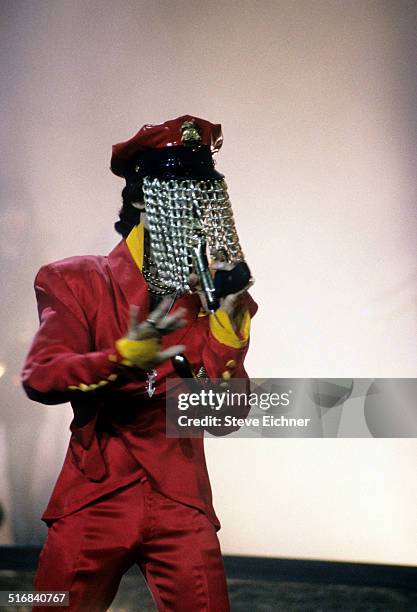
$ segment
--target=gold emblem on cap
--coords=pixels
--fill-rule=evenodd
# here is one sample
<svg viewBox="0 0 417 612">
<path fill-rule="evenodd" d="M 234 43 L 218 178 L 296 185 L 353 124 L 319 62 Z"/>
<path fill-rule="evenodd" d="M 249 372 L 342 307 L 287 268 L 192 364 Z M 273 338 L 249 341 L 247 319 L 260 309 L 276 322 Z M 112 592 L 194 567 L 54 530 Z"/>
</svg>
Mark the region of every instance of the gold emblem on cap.
<svg viewBox="0 0 417 612">
<path fill-rule="evenodd" d="M 202 138 L 199 129 L 198 125 L 193 121 L 185 121 L 181 126 L 181 134 L 182 134 L 181 138 L 182 142 L 186 145 L 188 144 L 192 144 L 201 142 Z"/>
</svg>

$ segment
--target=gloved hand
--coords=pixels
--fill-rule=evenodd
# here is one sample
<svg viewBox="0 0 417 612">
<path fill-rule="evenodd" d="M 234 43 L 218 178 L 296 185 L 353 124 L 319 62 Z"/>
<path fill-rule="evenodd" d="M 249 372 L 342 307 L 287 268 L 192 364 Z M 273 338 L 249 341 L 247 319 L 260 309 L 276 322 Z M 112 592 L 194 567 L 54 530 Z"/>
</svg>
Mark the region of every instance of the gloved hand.
<svg viewBox="0 0 417 612">
<path fill-rule="evenodd" d="M 185 345 L 176 345 L 161 351 L 161 337 L 183 327 L 187 322 L 183 317 L 186 309 L 180 308 L 172 315 L 167 314 L 171 302 L 170 298 L 164 298 L 154 311 L 152 311 L 146 320 L 138 324 L 139 307 L 131 305 L 130 310 L 129 328 L 126 335 L 116 341 L 116 347 L 123 359 L 122 363 L 130 367 L 135 366 L 145 370 L 151 369 L 185 350 Z"/>
</svg>

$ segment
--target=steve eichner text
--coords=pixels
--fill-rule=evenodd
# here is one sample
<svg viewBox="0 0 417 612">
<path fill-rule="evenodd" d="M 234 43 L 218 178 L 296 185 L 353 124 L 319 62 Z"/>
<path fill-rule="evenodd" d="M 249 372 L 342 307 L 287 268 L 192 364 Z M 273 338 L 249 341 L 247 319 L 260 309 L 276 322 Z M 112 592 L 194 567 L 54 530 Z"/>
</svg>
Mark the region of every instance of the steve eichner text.
<svg viewBox="0 0 417 612">
<path fill-rule="evenodd" d="M 186 410 L 192 407 L 202 406 L 217 410 L 227 407 L 240 406 L 255 406 L 265 411 L 272 407 L 280 406 L 284 407 L 289 405 L 290 399 L 291 389 L 284 393 L 240 393 L 227 391 L 221 392 L 216 392 L 211 389 L 210 390 L 202 389 L 201 391 L 192 393 L 180 393 L 178 396 L 178 406 L 179 410 Z"/>
<path fill-rule="evenodd" d="M 310 418 L 286 418 L 285 416 L 275 417 L 271 415 L 262 415 L 262 419 L 255 417 L 240 418 L 235 416 L 227 415 L 223 419 L 217 416 L 211 415 L 207 415 L 201 418 L 188 417 L 182 414 L 178 419 L 178 424 L 182 427 L 217 427 L 224 426 L 243 427 L 243 426 L 252 427 L 308 427 L 311 420 Z"/>
</svg>

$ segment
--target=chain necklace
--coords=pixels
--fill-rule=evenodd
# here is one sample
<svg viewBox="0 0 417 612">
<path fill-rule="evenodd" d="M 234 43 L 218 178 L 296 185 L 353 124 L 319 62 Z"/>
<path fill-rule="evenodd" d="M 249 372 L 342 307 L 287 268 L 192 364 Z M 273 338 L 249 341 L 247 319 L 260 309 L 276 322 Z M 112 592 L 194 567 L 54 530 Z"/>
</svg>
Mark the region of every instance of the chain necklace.
<svg viewBox="0 0 417 612">
<path fill-rule="evenodd" d="M 167 295 L 172 293 L 177 290 L 172 287 L 167 286 L 160 278 L 157 272 L 152 272 L 151 269 L 156 269 L 154 261 L 150 255 L 148 255 L 149 249 L 149 239 L 148 232 L 145 232 L 144 266 L 143 264 L 142 273 L 145 279 L 149 286 L 149 290 L 153 293 L 157 295 Z"/>
</svg>

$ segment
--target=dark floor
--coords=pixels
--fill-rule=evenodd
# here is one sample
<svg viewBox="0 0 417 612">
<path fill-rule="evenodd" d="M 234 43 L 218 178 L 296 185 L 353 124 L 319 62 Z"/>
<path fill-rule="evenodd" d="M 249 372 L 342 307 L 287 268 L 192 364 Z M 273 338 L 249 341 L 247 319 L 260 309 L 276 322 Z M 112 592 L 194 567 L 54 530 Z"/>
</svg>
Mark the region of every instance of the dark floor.
<svg viewBox="0 0 417 612">
<path fill-rule="evenodd" d="M 233 612 L 373 612 L 417 612 L 417 591 L 411 591 L 382 588 L 288 582 L 270 582 L 230 579 L 228 583 Z M 143 580 L 136 570 L 131 570 L 123 579 L 117 596 L 111 608 L 111 612 L 155 612 L 154 604 Z M 29 572 L 4 572 L 0 573 L 0 590 L 31 590 L 33 573 Z M 30 608 L 26 607 L 0 608 L 1 612 L 13 611 L 29 612 Z"/>
</svg>

